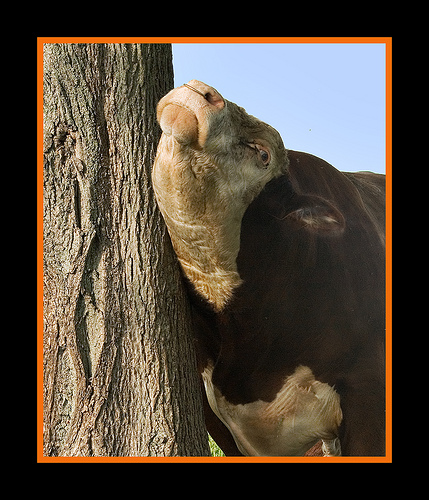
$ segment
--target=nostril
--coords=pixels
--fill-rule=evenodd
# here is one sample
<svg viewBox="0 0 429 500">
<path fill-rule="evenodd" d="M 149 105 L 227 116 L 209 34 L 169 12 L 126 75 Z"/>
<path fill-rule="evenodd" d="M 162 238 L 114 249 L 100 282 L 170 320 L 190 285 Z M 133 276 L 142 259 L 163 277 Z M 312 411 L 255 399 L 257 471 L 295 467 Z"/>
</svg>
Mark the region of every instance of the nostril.
<svg viewBox="0 0 429 500">
<path fill-rule="evenodd" d="M 223 98 L 216 92 L 212 92 L 210 91 L 205 94 L 204 93 L 204 98 L 212 105 L 217 107 L 220 109 L 224 108 L 224 103 L 225 105 Z"/>
<path fill-rule="evenodd" d="M 225 103 L 222 97 L 218 94 L 216 90 L 213 89 L 208 91 L 209 92 L 204 93 L 193 86 L 189 84 L 183 84 L 183 86 L 199 94 L 212 105 L 220 109 L 224 107 Z"/>
</svg>

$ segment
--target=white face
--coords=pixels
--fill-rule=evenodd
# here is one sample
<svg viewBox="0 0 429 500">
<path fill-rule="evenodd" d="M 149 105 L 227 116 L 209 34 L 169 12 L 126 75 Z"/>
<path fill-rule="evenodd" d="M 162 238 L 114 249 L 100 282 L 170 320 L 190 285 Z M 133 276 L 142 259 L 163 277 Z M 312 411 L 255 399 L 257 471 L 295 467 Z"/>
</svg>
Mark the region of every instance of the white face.
<svg viewBox="0 0 429 500">
<path fill-rule="evenodd" d="M 158 103 L 158 120 L 163 131 L 152 174 L 153 183 L 158 203 L 167 225 L 176 252 L 182 263 L 191 264 L 204 273 L 210 272 L 210 266 L 230 270 L 235 269 L 235 261 L 239 248 L 241 221 L 248 206 L 270 180 L 286 172 L 288 165 L 287 154 L 280 136 L 276 130 L 246 113 L 244 109 L 224 99 L 216 90 L 201 82 L 193 80 L 188 84 L 174 89 Z"/>
<path fill-rule="evenodd" d="M 200 82 L 193 80 L 188 84 L 173 90 L 162 99 L 158 106 L 158 119 L 163 131 L 154 168 L 153 178 L 156 191 L 162 201 L 161 208 L 172 218 L 177 211 L 192 222 L 205 216 L 211 219 L 232 208 L 242 215 L 247 207 L 269 180 L 284 173 L 287 168 L 286 152 L 279 134 L 270 126 L 247 114 L 245 110 L 230 102 L 224 100 L 216 90 Z"/>
</svg>

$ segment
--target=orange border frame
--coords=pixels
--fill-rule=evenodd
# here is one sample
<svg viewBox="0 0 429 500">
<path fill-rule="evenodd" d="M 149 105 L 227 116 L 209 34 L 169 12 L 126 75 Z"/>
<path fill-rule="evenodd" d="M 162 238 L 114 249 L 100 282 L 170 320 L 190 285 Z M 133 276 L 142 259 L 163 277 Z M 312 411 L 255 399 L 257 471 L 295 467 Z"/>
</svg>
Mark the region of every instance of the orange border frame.
<svg viewBox="0 0 429 500">
<path fill-rule="evenodd" d="M 37 349 L 37 463 L 43 463 L 183 463 L 337 463 L 392 463 L 392 457 L 392 37 L 37 37 L 37 255 L 37 332 L 38 336 Z M 49 457 L 43 456 L 43 47 L 43 43 L 301 43 L 366 43 L 385 44 L 386 56 L 386 216 L 386 363 L 386 456 L 382 457 Z"/>
</svg>

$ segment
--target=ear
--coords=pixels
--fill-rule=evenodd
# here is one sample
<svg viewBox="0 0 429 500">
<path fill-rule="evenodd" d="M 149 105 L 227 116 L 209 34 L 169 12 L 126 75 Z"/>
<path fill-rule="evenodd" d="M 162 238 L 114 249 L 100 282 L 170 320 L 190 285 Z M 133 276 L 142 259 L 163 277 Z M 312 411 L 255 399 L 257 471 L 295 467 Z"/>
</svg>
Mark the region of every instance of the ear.
<svg viewBox="0 0 429 500">
<path fill-rule="evenodd" d="M 287 219 L 300 227 L 312 232 L 323 235 L 333 235 L 342 233 L 345 227 L 345 220 L 340 211 L 329 202 L 321 197 L 308 195 L 300 195 L 297 200 L 297 206 L 294 202 L 294 210 L 286 215 Z"/>
</svg>

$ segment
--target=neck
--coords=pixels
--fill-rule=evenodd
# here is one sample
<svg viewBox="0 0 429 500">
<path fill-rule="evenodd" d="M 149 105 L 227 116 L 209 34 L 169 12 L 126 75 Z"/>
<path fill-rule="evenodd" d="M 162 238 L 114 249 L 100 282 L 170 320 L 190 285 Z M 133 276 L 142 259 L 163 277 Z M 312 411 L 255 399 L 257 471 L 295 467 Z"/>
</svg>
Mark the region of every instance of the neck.
<svg viewBox="0 0 429 500">
<path fill-rule="evenodd" d="M 200 270 L 196 265 L 188 263 L 179 258 L 179 261 L 186 276 L 192 284 L 197 292 L 207 300 L 214 308 L 216 312 L 221 311 L 231 299 L 235 290 L 242 282 L 237 271 L 232 270 L 230 271 L 221 267 L 217 267 L 207 272 Z"/>
<path fill-rule="evenodd" d="M 197 292 L 211 304 L 217 312 L 221 311 L 231 299 L 235 290 L 242 282 L 237 271 L 236 260 L 240 246 L 240 234 L 241 220 L 231 220 L 231 224 L 225 224 L 225 219 L 222 225 L 217 226 L 212 222 L 211 226 L 194 224 L 185 228 L 183 223 L 171 220 L 166 220 L 172 243 L 184 273 Z M 222 227 L 222 232 L 214 228 Z"/>
</svg>

